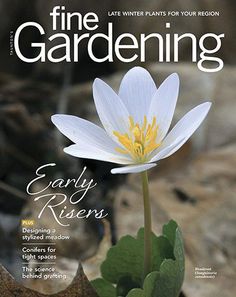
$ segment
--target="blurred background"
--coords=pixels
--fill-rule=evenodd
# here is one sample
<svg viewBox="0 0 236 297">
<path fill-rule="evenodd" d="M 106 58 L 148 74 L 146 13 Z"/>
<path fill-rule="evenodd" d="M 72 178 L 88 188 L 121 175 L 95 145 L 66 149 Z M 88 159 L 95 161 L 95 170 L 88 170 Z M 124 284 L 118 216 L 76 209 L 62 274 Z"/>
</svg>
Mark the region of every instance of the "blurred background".
<svg viewBox="0 0 236 297">
<path fill-rule="evenodd" d="M 66 281 L 26 281 L 25 285 L 45 293 L 51 293 L 64 288 L 72 279 L 77 268 L 78 258 L 82 261 L 87 274 L 91 279 L 98 275 L 98 264 L 109 245 L 126 233 L 135 235 L 139 227 L 143 225 L 141 190 L 139 183 L 139 176 L 133 175 L 114 176 L 110 174 L 112 164 L 88 160 L 82 160 L 71 157 L 63 153 L 62 149 L 69 144 L 68 140 L 55 129 L 50 120 L 51 115 L 57 113 L 74 114 L 99 124 L 92 96 L 92 82 L 95 77 L 101 77 L 117 91 L 122 77 L 127 70 L 138 63 L 122 63 L 117 60 L 112 63 L 93 63 L 88 56 L 85 47 L 81 49 L 79 63 L 23 63 L 15 55 L 9 56 L 9 36 L 22 22 L 35 21 L 41 23 L 50 37 L 52 33 L 50 12 L 55 5 L 65 5 L 67 11 L 85 13 L 91 11 L 98 13 L 100 31 L 107 31 L 107 22 L 113 22 L 116 36 L 127 31 L 134 34 L 158 32 L 166 34 L 165 23 L 171 22 L 170 32 L 182 34 L 186 32 L 194 33 L 197 38 L 208 32 L 225 34 L 220 54 L 225 63 L 223 70 L 215 73 L 205 73 L 198 70 L 196 64 L 190 62 L 191 47 L 187 42 L 182 45 L 179 63 L 157 63 L 156 47 L 150 44 L 146 61 L 140 65 L 148 69 L 158 85 L 172 72 L 179 73 L 181 85 L 174 123 L 195 105 L 207 100 L 213 101 L 213 105 L 208 117 L 192 138 L 173 156 L 163 161 L 156 167 L 150 171 L 150 189 L 152 204 L 154 230 L 160 233 L 162 224 L 173 218 L 178 222 L 182 229 L 185 241 L 186 255 L 186 277 L 183 290 L 186 297 L 235 296 L 236 252 L 236 212 L 236 123 L 235 119 L 236 105 L 235 95 L 236 73 L 236 40 L 235 1 L 207 0 L 147 1 L 135 1 L 107 0 L 100 2 L 91 0 L 83 1 L 36 0 L 32 2 L 12 0 L 10 5 L 8 0 L 0 0 L 0 181 L 0 261 L 21 283 L 21 259 L 20 218 L 36 218 L 39 208 L 26 193 L 26 186 L 35 176 L 35 170 L 41 165 L 52 162 L 57 164 L 56 168 L 48 173 L 48 179 L 57 178 L 70 178 L 78 176 L 84 166 L 88 166 L 87 175 L 99 184 L 87 197 L 80 207 L 87 208 L 105 209 L 109 214 L 109 226 L 106 232 L 101 221 L 95 220 L 74 220 L 69 228 L 61 230 L 57 227 L 59 233 L 68 233 L 71 237 L 71 241 L 58 243 L 57 248 L 57 269 L 69 275 Z M 107 12 L 116 10 L 179 11 L 220 11 L 220 17 L 180 17 L 176 18 L 160 17 L 109 17 Z M 194 279 L 194 267 L 210 267 L 219 274 L 216 279 Z M 30 55 L 35 55 L 28 43 L 32 38 L 32 33 L 29 29 L 23 36 L 22 49 Z M 54 227 L 51 217 L 45 216 L 36 224 L 43 228 Z M 97 43 L 95 49 L 97 55 L 105 55 L 106 50 L 103 43 Z M 39 36 L 38 42 L 46 41 Z M 72 29 L 71 36 L 76 30 Z"/>
</svg>

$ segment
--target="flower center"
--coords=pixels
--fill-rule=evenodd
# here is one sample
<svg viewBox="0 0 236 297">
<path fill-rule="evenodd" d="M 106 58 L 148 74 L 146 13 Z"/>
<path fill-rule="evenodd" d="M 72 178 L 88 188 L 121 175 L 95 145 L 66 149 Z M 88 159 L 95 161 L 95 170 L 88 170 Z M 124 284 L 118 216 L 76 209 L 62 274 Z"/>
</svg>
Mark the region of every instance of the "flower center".
<svg viewBox="0 0 236 297">
<path fill-rule="evenodd" d="M 158 147 L 160 146 L 160 143 L 157 143 L 156 140 L 158 132 L 158 126 L 156 122 L 156 117 L 153 118 L 151 123 L 147 123 L 147 118 L 145 115 L 142 126 L 138 123 L 134 123 L 133 117 L 129 115 L 129 133 L 122 134 L 116 131 L 113 131 L 114 136 L 115 135 L 122 146 L 122 148 L 118 147 L 115 149 L 120 153 L 124 154 L 128 154 L 137 162 L 143 162 L 147 161 L 147 157 L 149 153 L 150 153 Z"/>
</svg>

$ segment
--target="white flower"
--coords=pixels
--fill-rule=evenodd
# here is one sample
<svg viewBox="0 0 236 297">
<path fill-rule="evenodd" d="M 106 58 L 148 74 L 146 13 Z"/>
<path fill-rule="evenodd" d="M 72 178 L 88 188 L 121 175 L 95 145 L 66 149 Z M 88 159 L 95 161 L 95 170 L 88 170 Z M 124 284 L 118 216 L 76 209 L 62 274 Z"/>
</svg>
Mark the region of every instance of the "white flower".
<svg viewBox="0 0 236 297">
<path fill-rule="evenodd" d="M 211 106 L 211 102 L 206 102 L 197 106 L 188 112 L 174 127 L 170 132 L 168 132 L 173 116 L 177 100 L 179 89 L 179 79 L 177 74 L 172 74 L 157 88 L 151 76 L 144 68 L 138 67 L 133 67 L 124 77 L 117 95 L 106 83 L 99 79 L 95 79 L 93 86 L 93 95 L 96 108 L 104 129 L 86 120 L 75 116 L 58 114 L 52 116 L 52 121 L 61 132 L 71 140 L 74 144 L 64 149 L 66 153 L 76 157 L 99 160 L 121 164 L 125 164 L 126 166 L 112 169 L 111 173 L 126 173 L 141 172 L 156 166 L 156 162 L 169 156 L 176 152 L 189 138 L 199 126 L 206 116 Z"/>
</svg>

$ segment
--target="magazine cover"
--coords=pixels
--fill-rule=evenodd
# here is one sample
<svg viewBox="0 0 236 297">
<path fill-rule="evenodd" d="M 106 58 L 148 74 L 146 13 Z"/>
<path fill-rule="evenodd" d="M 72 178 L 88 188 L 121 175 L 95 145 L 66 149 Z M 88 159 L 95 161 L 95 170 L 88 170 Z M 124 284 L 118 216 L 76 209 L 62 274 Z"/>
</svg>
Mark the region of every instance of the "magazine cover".
<svg viewBox="0 0 236 297">
<path fill-rule="evenodd" d="M 182 297 L 236 297 L 235 279 L 236 275 L 236 215 L 236 146 L 235 95 L 236 73 L 235 62 L 236 38 L 235 1 L 205 0 L 152 1 L 110 0 L 97 1 L 23 0 L 0 0 L 0 257 L 0 295 L 4 297 Z"/>
</svg>

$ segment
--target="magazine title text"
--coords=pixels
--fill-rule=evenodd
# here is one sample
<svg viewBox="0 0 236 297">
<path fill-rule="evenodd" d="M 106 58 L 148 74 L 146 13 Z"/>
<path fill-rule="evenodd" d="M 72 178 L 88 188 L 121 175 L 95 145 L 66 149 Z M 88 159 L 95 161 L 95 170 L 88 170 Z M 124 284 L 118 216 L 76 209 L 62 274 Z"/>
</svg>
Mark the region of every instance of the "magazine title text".
<svg viewBox="0 0 236 297">
<path fill-rule="evenodd" d="M 99 18 L 97 14 L 93 12 L 89 12 L 83 15 L 78 12 L 66 12 L 65 6 L 55 6 L 50 13 L 52 24 L 52 30 L 56 33 L 49 36 L 41 24 L 34 22 L 26 22 L 20 25 L 15 32 L 14 37 L 14 46 L 15 52 L 21 60 L 27 63 L 44 62 L 48 60 L 54 63 L 67 62 L 78 62 L 81 57 L 81 51 L 85 43 L 88 55 L 92 60 L 98 63 L 107 62 L 113 62 L 117 59 L 124 63 L 139 62 L 145 62 L 149 56 L 147 45 L 150 41 L 155 42 L 157 62 L 179 62 L 179 55 L 183 43 L 188 42 L 189 44 L 191 61 L 197 65 L 198 69 L 204 72 L 216 72 L 221 70 L 224 66 L 224 62 L 217 54 L 221 48 L 224 34 L 206 33 L 199 37 L 197 37 L 192 33 L 187 32 L 182 34 L 174 33 L 170 33 L 171 23 L 165 23 L 166 34 L 162 34 L 155 32 L 148 34 L 143 33 L 139 34 L 133 34 L 126 32 L 116 36 L 113 22 L 107 22 L 107 32 L 99 32 Z M 28 46 L 36 52 L 33 57 L 27 55 L 22 49 L 22 36 L 26 30 L 33 30 L 36 36 L 40 36 L 43 42 L 36 42 L 30 41 Z M 102 56 L 97 54 L 97 49 L 99 40 L 105 45 L 106 53 Z M 75 26 L 78 33 L 74 33 L 74 26 Z M 208 46 L 210 41 L 211 47 Z"/>
</svg>

